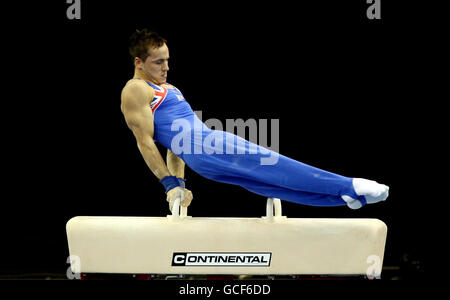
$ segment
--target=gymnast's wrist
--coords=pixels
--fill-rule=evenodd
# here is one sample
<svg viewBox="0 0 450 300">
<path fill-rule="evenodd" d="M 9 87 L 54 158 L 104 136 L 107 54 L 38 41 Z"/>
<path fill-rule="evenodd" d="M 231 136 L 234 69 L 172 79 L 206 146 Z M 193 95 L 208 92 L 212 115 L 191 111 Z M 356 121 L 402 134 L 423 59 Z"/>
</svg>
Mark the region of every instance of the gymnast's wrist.
<svg viewBox="0 0 450 300">
<path fill-rule="evenodd" d="M 182 188 L 185 188 L 185 180 L 183 178 L 177 177 L 177 179 L 179 183 Z"/>
<path fill-rule="evenodd" d="M 185 188 L 185 183 L 183 179 L 175 176 L 166 176 L 160 180 L 160 183 L 163 184 L 166 193 L 172 189 L 178 186 Z"/>
</svg>

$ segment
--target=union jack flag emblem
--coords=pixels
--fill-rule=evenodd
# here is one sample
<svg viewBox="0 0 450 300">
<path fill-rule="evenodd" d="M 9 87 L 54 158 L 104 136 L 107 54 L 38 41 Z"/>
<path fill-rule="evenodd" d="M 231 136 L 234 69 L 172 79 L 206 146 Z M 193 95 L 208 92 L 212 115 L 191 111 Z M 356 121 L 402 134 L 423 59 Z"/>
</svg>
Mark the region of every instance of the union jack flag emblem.
<svg viewBox="0 0 450 300">
<path fill-rule="evenodd" d="M 153 113 L 157 108 L 164 100 L 166 97 L 167 93 L 167 89 L 161 86 L 154 86 L 155 96 L 150 105 Z"/>
</svg>

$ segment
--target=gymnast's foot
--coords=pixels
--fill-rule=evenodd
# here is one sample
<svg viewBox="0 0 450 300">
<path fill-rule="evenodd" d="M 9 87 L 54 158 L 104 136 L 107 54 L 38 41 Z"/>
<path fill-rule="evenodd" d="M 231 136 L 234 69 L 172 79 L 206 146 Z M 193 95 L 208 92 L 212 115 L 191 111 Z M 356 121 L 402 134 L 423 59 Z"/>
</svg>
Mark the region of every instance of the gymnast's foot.
<svg viewBox="0 0 450 300">
<path fill-rule="evenodd" d="M 389 187 L 383 184 L 380 184 L 375 181 L 359 178 L 353 178 L 353 181 L 352 181 L 354 189 L 357 195 L 364 196 L 368 204 L 376 203 L 387 199 L 389 191 Z M 344 195 L 342 198 L 347 204 L 350 208 L 355 209 L 362 207 L 362 205 L 360 201 Z"/>
</svg>

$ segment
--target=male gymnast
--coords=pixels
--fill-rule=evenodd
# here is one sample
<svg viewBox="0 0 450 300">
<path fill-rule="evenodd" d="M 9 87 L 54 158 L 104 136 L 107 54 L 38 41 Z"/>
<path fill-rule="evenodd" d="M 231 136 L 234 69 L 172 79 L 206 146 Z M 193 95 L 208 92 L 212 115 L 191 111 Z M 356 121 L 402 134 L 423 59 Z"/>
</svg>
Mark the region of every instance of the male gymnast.
<svg viewBox="0 0 450 300">
<path fill-rule="evenodd" d="M 388 197 L 389 187 L 371 180 L 360 178 L 350 178 L 316 168 L 292 159 L 245 140 L 240 137 L 224 131 L 212 130 L 202 123 L 178 89 L 167 82 L 169 51 L 166 40 L 156 33 L 144 29 L 135 31 L 131 37 L 129 51 L 134 61 L 135 70 L 133 78 L 126 83 L 121 94 L 121 109 L 127 124 L 135 136 L 138 147 L 148 167 L 164 186 L 171 212 L 175 199 L 180 198 L 182 206 L 188 207 L 192 200 L 192 192 L 185 188 L 184 175 L 185 164 L 203 177 L 219 182 L 240 186 L 256 194 L 311 206 L 339 206 L 346 205 L 355 210 L 367 204 L 383 201 Z M 167 148 L 167 166 L 154 142 L 156 142 Z M 277 158 L 273 164 L 262 163 L 267 157 Z"/>
</svg>

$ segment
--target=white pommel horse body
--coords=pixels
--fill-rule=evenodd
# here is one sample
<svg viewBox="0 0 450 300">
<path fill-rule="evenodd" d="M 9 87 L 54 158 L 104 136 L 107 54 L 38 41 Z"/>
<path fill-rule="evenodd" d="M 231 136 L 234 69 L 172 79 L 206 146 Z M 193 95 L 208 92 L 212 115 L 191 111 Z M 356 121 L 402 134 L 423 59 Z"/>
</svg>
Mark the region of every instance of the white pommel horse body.
<svg viewBox="0 0 450 300">
<path fill-rule="evenodd" d="M 281 200 L 269 198 L 267 202 L 267 216 L 260 218 L 216 218 L 187 216 L 187 208 L 180 207 L 180 201 L 175 201 L 172 215 L 165 217 L 105 217 L 77 216 L 68 221 L 66 226 L 70 256 L 79 259 L 71 261 L 72 271 L 76 273 L 143 274 L 162 274 L 281 275 L 363 276 L 367 278 L 380 278 L 384 254 L 387 231 L 386 224 L 377 219 L 297 218 L 288 218 L 281 215 Z"/>
</svg>

